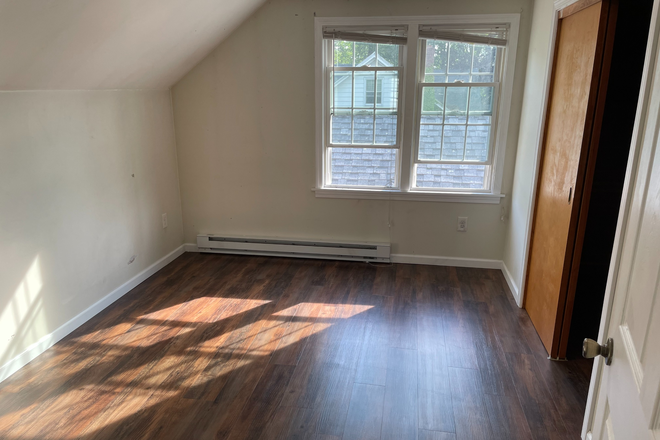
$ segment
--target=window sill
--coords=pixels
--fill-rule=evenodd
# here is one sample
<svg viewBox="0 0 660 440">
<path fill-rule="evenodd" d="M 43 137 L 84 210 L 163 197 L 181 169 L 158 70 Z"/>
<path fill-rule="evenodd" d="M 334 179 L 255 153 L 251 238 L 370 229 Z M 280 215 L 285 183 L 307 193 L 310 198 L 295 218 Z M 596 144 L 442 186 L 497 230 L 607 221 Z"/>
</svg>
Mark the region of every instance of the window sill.
<svg viewBox="0 0 660 440">
<path fill-rule="evenodd" d="M 404 192 L 397 190 L 372 190 L 356 189 L 334 188 L 313 188 L 316 198 L 323 198 L 357 199 L 376 200 L 418 201 L 437 202 L 465 203 L 486 204 L 499 204 L 501 198 L 506 196 L 502 194 L 467 192 L 442 192 L 416 191 Z"/>
</svg>

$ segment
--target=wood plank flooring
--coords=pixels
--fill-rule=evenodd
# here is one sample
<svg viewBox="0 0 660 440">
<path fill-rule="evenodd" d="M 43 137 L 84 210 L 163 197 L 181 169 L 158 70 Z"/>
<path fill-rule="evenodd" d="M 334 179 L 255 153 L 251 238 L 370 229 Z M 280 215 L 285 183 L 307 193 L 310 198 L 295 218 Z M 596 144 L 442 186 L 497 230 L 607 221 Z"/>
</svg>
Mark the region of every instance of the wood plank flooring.
<svg viewBox="0 0 660 440">
<path fill-rule="evenodd" d="M 579 439 L 590 371 L 589 361 L 551 362 L 525 311 L 517 309 L 500 271 L 428 266 L 390 265 L 187 253 L 182 256 L 0 384 L 0 438 L 7 440 L 54 439 L 228 439 L 378 440 Z"/>
</svg>

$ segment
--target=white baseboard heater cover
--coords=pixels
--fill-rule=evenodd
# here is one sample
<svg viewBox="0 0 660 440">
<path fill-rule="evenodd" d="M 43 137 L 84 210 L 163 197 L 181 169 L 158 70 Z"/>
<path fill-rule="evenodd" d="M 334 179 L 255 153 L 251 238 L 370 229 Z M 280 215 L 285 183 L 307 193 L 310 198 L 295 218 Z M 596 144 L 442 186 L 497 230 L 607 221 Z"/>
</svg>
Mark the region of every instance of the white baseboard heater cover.
<svg viewBox="0 0 660 440">
<path fill-rule="evenodd" d="M 291 257 L 359 261 L 390 262 L 390 243 L 354 243 L 323 241 L 310 241 L 279 239 L 232 237 L 226 237 L 208 234 L 197 236 L 197 245 L 200 252 Z"/>
</svg>

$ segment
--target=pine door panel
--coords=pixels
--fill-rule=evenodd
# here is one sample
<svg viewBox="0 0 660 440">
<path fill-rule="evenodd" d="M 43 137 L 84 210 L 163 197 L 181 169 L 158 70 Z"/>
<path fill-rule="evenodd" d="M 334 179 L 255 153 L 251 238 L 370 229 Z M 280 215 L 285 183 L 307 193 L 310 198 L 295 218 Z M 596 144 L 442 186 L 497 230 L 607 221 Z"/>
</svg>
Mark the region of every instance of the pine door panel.
<svg viewBox="0 0 660 440">
<path fill-rule="evenodd" d="M 589 142 L 589 109 L 593 104 L 592 82 L 594 74 L 599 74 L 594 66 L 601 22 L 602 3 L 598 2 L 562 18 L 559 23 L 553 77 L 550 95 L 543 153 L 538 186 L 528 272 L 525 307 L 547 350 L 552 355 L 557 348 L 572 252 L 572 234 L 579 203 L 574 203 L 580 165 Z"/>
</svg>

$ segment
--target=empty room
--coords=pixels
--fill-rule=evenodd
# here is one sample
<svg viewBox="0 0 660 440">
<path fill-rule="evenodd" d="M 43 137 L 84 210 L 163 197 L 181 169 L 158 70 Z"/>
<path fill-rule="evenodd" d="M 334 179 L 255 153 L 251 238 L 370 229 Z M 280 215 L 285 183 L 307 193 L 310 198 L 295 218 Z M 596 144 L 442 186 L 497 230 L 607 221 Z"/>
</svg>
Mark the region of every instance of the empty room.
<svg viewBox="0 0 660 440">
<path fill-rule="evenodd" d="M 659 0 L 0 0 L 0 440 L 184 439 L 250 440 L 660 440 L 660 19 Z"/>
</svg>

